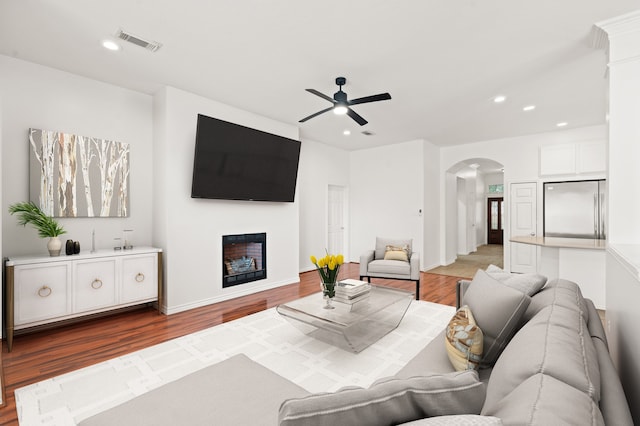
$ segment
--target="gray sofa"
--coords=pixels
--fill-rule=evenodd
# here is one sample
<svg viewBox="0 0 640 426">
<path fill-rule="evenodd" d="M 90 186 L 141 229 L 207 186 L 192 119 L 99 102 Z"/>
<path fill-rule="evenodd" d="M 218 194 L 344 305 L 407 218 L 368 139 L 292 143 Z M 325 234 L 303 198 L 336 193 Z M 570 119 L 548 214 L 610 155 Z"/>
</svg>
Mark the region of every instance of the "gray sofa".
<svg viewBox="0 0 640 426">
<path fill-rule="evenodd" d="M 483 369 L 456 372 L 448 358 L 444 343 L 445 330 L 393 377 L 378 381 L 368 388 L 349 388 L 333 393 L 311 394 L 242 355 L 236 356 L 83 421 L 83 425 L 135 424 L 139 426 L 173 424 L 208 425 L 212 424 L 229 425 L 390 425 L 394 424 L 427 425 L 455 424 L 518 425 L 633 425 L 627 402 L 607 349 L 607 340 L 598 314 L 592 302 L 583 298 L 577 284 L 564 280 L 555 280 L 526 294 L 480 270 L 473 281 L 459 283 L 459 301 L 472 309 L 477 323 L 484 331 Z"/>
</svg>

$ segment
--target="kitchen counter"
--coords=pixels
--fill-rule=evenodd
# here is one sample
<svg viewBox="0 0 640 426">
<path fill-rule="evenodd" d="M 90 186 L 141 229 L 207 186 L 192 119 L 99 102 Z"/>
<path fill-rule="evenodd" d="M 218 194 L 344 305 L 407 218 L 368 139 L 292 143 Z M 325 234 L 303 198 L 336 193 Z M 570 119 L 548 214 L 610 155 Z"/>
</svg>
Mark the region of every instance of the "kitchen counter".
<svg viewBox="0 0 640 426">
<path fill-rule="evenodd" d="M 596 239 L 567 238 L 555 237 L 520 236 L 519 236 L 510 237 L 510 242 L 520 243 L 540 246 L 545 247 L 565 248 L 584 249 L 605 250 L 607 245 L 606 240 Z"/>
<path fill-rule="evenodd" d="M 580 287 L 583 295 L 592 300 L 598 309 L 606 309 L 606 293 L 605 295 L 607 241 L 598 239 L 563 238 L 559 237 L 545 237 L 518 236 L 510 238 L 510 242 L 531 245 L 537 247 L 536 269 L 537 273 L 545 276 L 549 279 L 560 278 L 576 282 Z"/>
</svg>

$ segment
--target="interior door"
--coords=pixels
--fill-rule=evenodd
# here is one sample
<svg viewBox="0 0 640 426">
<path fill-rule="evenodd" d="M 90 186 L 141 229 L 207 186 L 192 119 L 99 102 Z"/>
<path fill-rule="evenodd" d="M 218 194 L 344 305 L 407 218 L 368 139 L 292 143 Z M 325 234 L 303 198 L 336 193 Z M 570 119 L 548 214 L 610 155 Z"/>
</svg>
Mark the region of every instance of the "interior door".
<svg viewBox="0 0 640 426">
<path fill-rule="evenodd" d="M 327 247 L 330 254 L 345 254 L 345 217 L 346 205 L 345 188 L 341 186 L 329 185 L 328 196 L 328 212 L 327 221 L 328 237 L 327 236 L 328 243 Z"/>
<path fill-rule="evenodd" d="M 523 183 L 512 183 L 510 187 L 510 237 L 527 236 L 532 237 L 536 236 L 537 228 L 537 184 L 534 182 L 527 182 Z M 511 242 L 510 245 L 511 260 L 510 265 L 511 272 L 526 273 L 537 273 L 537 250 L 538 246 L 530 244 L 515 243 Z"/>
<path fill-rule="evenodd" d="M 488 221 L 487 228 L 488 232 L 487 239 L 487 244 L 496 244 L 503 245 L 503 219 L 504 215 L 503 202 L 503 197 L 496 197 L 494 198 L 488 198 L 487 205 L 487 215 Z"/>
</svg>

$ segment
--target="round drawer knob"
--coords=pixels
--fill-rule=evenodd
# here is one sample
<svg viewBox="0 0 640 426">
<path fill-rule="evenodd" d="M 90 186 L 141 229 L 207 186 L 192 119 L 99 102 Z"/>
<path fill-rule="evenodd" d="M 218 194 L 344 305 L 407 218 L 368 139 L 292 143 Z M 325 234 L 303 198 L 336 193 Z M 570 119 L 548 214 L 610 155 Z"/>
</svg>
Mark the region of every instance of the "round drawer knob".
<svg viewBox="0 0 640 426">
<path fill-rule="evenodd" d="M 144 281 L 145 279 L 145 278 L 144 274 L 140 273 L 138 273 L 135 277 L 136 282 L 138 282 L 140 283 Z"/>
<path fill-rule="evenodd" d="M 51 295 L 52 293 L 52 289 L 49 287 L 45 285 L 44 285 L 38 290 L 37 294 L 41 297 L 47 297 Z"/>
<path fill-rule="evenodd" d="M 103 282 L 99 279 L 96 278 L 91 284 L 91 287 L 96 290 L 101 288 L 103 286 Z"/>
</svg>

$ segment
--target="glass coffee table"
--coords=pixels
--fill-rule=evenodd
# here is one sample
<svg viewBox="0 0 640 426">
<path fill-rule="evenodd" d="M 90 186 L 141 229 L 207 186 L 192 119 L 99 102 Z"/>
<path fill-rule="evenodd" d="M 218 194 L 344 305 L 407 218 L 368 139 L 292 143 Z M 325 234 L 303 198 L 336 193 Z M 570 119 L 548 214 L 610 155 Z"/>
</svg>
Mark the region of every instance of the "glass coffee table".
<svg viewBox="0 0 640 426">
<path fill-rule="evenodd" d="M 386 287 L 372 285 L 368 299 L 354 306 L 334 301 L 333 305 L 336 309 L 323 309 L 325 303 L 321 292 L 310 295 L 285 304 L 281 304 L 276 307 L 277 312 L 305 334 L 330 344 L 352 352 L 358 353 L 380 339 L 398 326 L 414 297 L 412 292 Z"/>
</svg>

